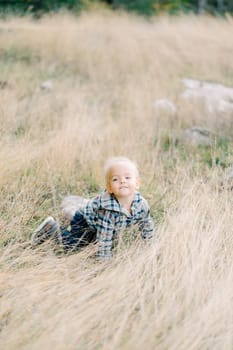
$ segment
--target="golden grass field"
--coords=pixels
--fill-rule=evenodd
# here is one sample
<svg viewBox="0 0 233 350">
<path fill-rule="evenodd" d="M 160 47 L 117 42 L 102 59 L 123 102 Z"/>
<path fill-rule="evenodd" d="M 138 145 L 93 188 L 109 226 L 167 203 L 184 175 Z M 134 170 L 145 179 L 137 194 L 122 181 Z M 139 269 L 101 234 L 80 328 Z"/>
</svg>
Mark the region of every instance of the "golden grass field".
<svg viewBox="0 0 233 350">
<path fill-rule="evenodd" d="M 10 18 L 0 21 L 0 197 L 0 247 L 1 282 L 0 287 L 0 348 L 6 350 L 88 350 L 100 349 L 139 350 L 233 350 L 233 238 L 232 219 L 233 199 L 229 184 L 224 185 L 224 169 L 233 163 L 233 115 L 209 114 L 201 104 L 195 105 L 182 101 L 180 95 L 184 89 L 180 79 L 187 77 L 211 81 L 233 87 L 233 20 L 207 17 L 160 17 L 148 20 L 120 13 L 94 12 L 76 17 L 66 14 L 56 15 L 35 21 L 25 18 Z M 139 238 L 129 244 L 123 241 L 110 263 L 98 263 L 92 257 L 94 247 L 89 247 L 79 253 L 65 256 L 55 251 L 52 244 L 45 244 L 37 249 L 30 248 L 31 233 L 47 215 L 52 215 L 62 223 L 60 204 L 62 196 L 70 194 L 92 197 L 103 189 L 102 167 L 106 158 L 113 155 L 124 155 L 138 162 L 141 175 L 141 192 L 150 204 L 152 217 L 157 221 L 156 241 L 147 248 Z M 207 148 L 184 146 L 175 142 L 175 135 L 194 125 L 206 127 L 221 135 L 222 142 Z M 155 111 L 154 101 L 165 97 L 174 102 L 178 108 L 176 114 Z M 39 87 L 46 80 L 52 81 L 53 89 L 46 91 Z"/>
</svg>

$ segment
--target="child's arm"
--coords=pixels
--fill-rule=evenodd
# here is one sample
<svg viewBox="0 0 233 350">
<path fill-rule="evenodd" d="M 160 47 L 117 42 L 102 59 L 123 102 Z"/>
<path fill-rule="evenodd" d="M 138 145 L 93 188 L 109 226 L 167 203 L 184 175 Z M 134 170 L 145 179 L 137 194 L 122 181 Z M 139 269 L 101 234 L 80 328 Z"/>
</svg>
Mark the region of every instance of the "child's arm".
<svg viewBox="0 0 233 350">
<path fill-rule="evenodd" d="M 114 228 L 114 224 L 109 211 L 104 211 L 99 213 L 97 225 L 97 248 L 96 257 L 102 260 L 103 259 L 110 259 L 111 257 L 112 241 Z"/>
<path fill-rule="evenodd" d="M 139 227 L 141 232 L 141 235 L 144 240 L 151 240 L 154 236 L 155 230 L 154 223 L 151 217 L 149 207 L 145 210 L 145 211 L 143 216 L 139 223 Z"/>
</svg>

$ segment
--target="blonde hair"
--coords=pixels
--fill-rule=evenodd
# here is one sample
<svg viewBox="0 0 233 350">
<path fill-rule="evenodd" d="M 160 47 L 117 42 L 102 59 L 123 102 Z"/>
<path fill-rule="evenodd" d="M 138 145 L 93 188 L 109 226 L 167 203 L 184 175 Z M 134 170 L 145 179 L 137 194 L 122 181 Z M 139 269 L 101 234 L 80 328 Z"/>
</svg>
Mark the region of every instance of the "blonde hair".
<svg viewBox="0 0 233 350">
<path fill-rule="evenodd" d="M 126 164 L 132 169 L 135 174 L 136 177 L 139 177 L 139 173 L 137 164 L 133 161 L 126 157 L 120 156 L 118 157 L 112 157 L 110 158 L 105 162 L 104 169 L 105 182 L 107 185 L 109 178 L 109 173 L 111 169 L 114 165 L 121 164 Z"/>
</svg>

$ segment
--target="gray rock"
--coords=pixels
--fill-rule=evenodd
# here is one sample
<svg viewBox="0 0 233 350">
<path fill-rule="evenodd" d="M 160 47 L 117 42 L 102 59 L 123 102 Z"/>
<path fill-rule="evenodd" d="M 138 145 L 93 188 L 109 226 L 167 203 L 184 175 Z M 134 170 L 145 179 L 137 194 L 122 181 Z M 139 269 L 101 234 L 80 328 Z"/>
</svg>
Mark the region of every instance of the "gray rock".
<svg viewBox="0 0 233 350">
<path fill-rule="evenodd" d="M 182 141 L 187 144 L 198 146 L 198 145 L 209 146 L 213 143 L 216 137 L 216 136 L 214 133 L 207 129 L 200 127 L 195 126 L 195 127 L 188 128 L 183 131 L 181 135 L 181 141 Z"/>
<path fill-rule="evenodd" d="M 181 96 L 184 99 L 195 103 L 199 101 L 204 102 L 207 109 L 210 113 L 218 112 L 220 113 L 233 112 L 233 88 L 224 86 L 225 85 L 220 84 L 197 80 L 191 79 L 181 79 L 186 89 Z"/>
<path fill-rule="evenodd" d="M 87 204 L 88 200 L 88 199 L 85 198 L 80 196 L 72 195 L 67 196 L 63 197 L 61 204 L 62 211 L 65 217 L 66 218 L 70 220 L 74 215 L 76 211 L 82 208 Z"/>
</svg>

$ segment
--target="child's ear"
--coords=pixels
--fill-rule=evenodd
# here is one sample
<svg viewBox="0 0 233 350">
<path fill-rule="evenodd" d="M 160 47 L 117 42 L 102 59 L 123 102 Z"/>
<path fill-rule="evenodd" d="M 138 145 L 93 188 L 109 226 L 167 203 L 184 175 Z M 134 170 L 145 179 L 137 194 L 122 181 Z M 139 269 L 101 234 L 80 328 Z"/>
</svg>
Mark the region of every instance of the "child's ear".
<svg viewBox="0 0 233 350">
<path fill-rule="evenodd" d="M 111 184 L 110 186 L 109 182 L 106 183 L 106 188 L 109 193 L 112 194 Z"/>
</svg>

